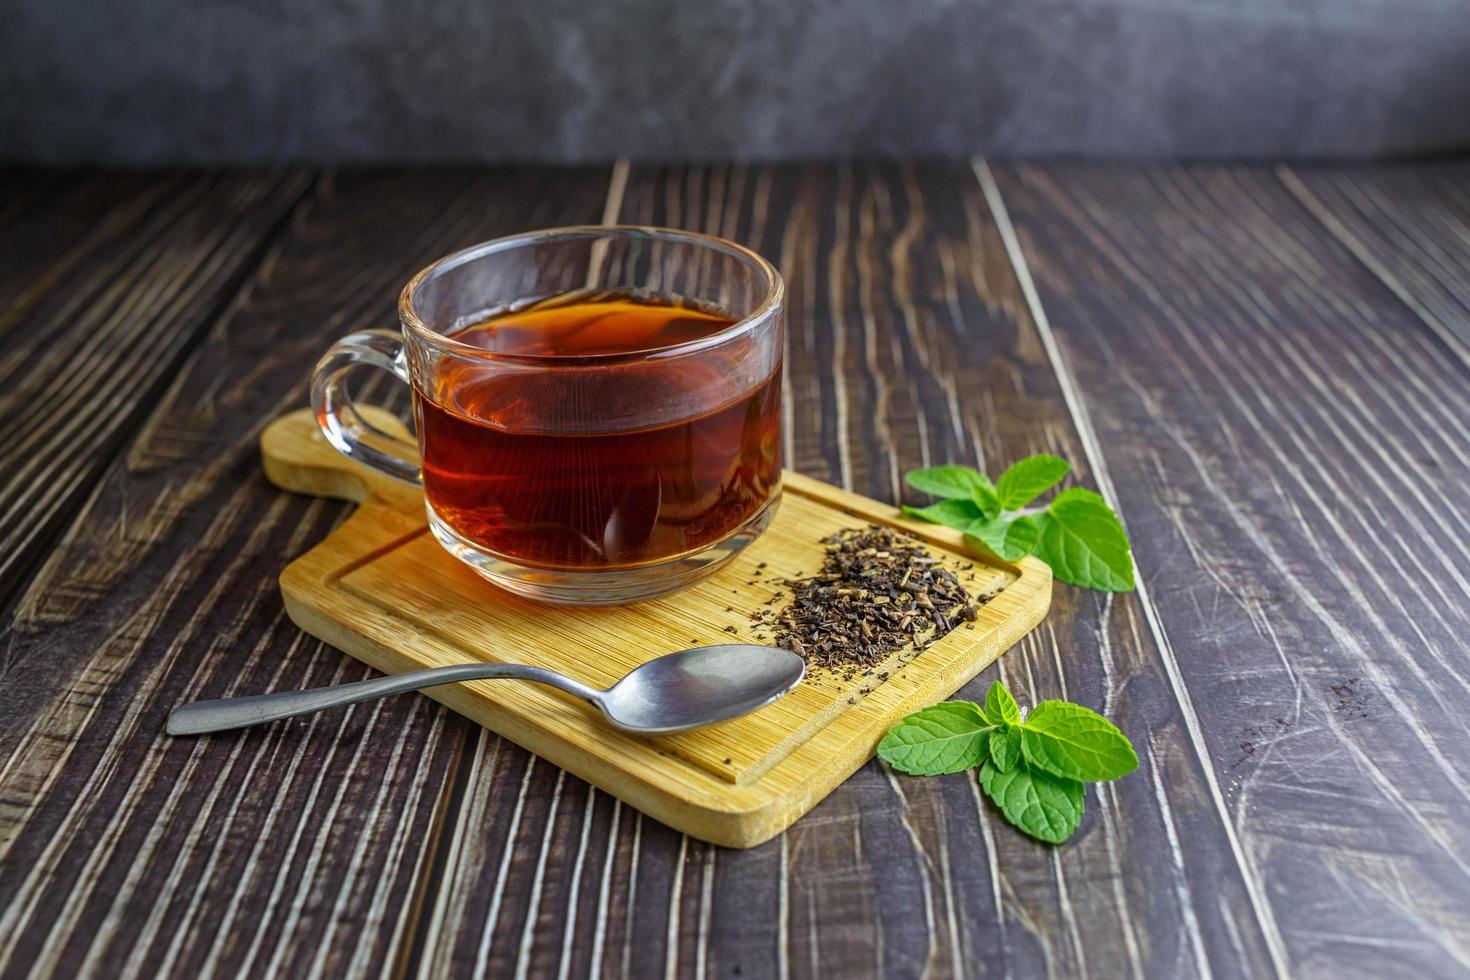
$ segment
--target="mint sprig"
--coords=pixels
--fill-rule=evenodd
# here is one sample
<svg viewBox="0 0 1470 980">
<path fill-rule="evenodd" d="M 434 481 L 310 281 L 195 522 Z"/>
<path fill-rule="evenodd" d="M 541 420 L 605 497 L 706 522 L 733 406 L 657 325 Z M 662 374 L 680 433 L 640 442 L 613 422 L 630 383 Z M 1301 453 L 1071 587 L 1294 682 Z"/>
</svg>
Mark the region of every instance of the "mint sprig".
<svg viewBox="0 0 1470 980">
<path fill-rule="evenodd" d="M 1057 579 L 1077 586 L 1104 591 L 1128 591 L 1134 588 L 1134 566 L 1130 545 L 1120 520 L 1099 494 L 1076 486 L 1059 492 L 1046 507 L 1027 506 L 1059 483 L 1070 470 L 1069 462 L 1051 454 L 1036 454 L 1014 462 L 994 483 L 984 474 L 970 467 L 951 465 L 910 471 L 905 479 L 915 489 L 945 499 L 924 508 L 902 507 L 907 516 L 964 531 L 967 543 L 1009 561 L 1033 554 L 1051 567 Z"/>
<path fill-rule="evenodd" d="M 1114 780 L 1136 769 L 1139 761 L 1130 742 L 1114 725 L 1092 710 L 1064 701 L 1046 700 L 1024 717 L 1009 691 L 998 680 L 991 685 L 983 706 L 963 701 L 942 702 L 906 716 L 878 743 L 878 756 L 896 770 L 915 775 L 937 775 L 979 768 L 979 784 L 1009 821 L 1024 832 L 1043 841 L 1059 843 L 1069 838 L 1079 825 L 1084 810 L 1084 781 Z"/>
</svg>

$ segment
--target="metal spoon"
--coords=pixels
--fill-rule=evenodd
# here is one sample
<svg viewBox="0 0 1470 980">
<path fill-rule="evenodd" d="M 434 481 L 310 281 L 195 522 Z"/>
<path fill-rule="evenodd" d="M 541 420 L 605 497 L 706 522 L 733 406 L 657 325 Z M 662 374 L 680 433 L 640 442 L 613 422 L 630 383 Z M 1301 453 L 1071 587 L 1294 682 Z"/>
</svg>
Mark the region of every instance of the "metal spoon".
<svg viewBox="0 0 1470 980">
<path fill-rule="evenodd" d="M 577 696 L 598 707 L 613 727 L 640 734 L 668 733 L 700 727 L 746 714 L 779 698 L 803 679 L 805 663 L 800 656 L 781 648 L 740 644 L 725 644 L 690 649 L 656 658 L 632 670 L 606 691 L 588 687 L 564 675 L 540 667 L 514 664 L 469 664 L 435 668 L 323 688 L 193 702 L 172 711 L 165 726 L 169 735 L 191 735 L 235 729 L 441 684 L 488 679 L 515 679 L 547 684 Z"/>
</svg>

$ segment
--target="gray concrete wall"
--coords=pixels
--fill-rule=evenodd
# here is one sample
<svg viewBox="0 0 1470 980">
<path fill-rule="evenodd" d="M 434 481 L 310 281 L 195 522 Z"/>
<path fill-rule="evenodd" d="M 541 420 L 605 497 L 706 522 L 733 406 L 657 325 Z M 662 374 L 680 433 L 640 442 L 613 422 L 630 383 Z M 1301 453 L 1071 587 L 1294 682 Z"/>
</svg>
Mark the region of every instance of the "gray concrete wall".
<svg viewBox="0 0 1470 980">
<path fill-rule="evenodd" d="M 1077 155 L 1115 157 L 1371 157 L 1470 146 L 1470 0 L 498 0 L 267 0 L 0 0 L 0 158 L 23 162 L 132 164 L 306 162 L 361 163 L 490 160 L 590 161 L 622 156 L 671 159 L 915 155 Z"/>
</svg>

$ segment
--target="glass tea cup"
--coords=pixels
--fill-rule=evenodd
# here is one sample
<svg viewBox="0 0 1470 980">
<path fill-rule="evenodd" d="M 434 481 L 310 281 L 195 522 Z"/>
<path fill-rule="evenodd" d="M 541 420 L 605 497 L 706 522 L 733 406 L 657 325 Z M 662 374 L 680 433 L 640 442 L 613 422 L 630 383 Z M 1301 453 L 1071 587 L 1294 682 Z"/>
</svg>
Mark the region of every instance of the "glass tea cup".
<svg viewBox="0 0 1470 980">
<path fill-rule="evenodd" d="M 318 363 L 312 381 L 312 402 L 324 436 L 344 455 L 423 488 L 431 532 L 446 549 L 500 587 L 537 600 L 582 604 L 630 602 L 676 591 L 711 573 L 754 540 L 772 522 L 781 492 L 781 365 L 784 329 L 784 285 L 774 267 L 753 252 L 721 239 L 683 231 L 625 226 L 593 226 L 545 230 L 490 241 L 440 259 L 411 278 L 399 298 L 401 334 L 373 329 L 342 338 Z M 359 364 L 387 369 L 412 387 L 417 445 L 373 427 L 352 405 L 345 376 Z"/>
</svg>

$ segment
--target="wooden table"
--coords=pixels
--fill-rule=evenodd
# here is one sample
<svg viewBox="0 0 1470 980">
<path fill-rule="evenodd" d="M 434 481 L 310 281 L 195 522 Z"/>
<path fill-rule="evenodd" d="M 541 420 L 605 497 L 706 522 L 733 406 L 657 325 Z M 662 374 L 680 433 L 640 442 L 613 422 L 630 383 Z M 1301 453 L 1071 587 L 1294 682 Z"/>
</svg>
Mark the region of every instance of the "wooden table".
<svg viewBox="0 0 1470 980">
<path fill-rule="evenodd" d="M 1455 976 L 1470 967 L 1470 164 L 1454 161 L 1372 168 L 815 165 L 188 174 L 5 173 L 0 201 L 0 603 L 0 975 L 509 976 Z M 255 440 L 266 422 L 304 403 L 307 369 L 331 339 L 360 326 L 391 326 L 398 285 L 433 256 L 518 229 L 602 220 L 682 226 L 738 238 L 780 263 L 790 285 L 788 461 L 798 471 L 897 502 L 905 469 L 950 460 L 997 468 L 1027 452 L 1056 451 L 1116 504 L 1134 539 L 1141 587 L 1118 597 L 1059 586 L 1050 619 L 964 694 L 1001 675 L 1025 703 L 1059 696 L 1103 709 L 1134 737 L 1141 770 L 1092 792 L 1080 833 L 1059 849 L 1036 844 L 1004 824 L 966 776 L 906 779 L 871 763 L 782 837 L 752 851 L 726 851 L 678 835 L 420 697 L 403 697 L 224 737 L 171 740 L 160 733 L 168 709 L 191 698 L 356 680 L 368 669 L 300 633 L 284 616 L 274 579 L 282 566 L 344 517 L 344 505 L 276 493 L 260 475 Z M 404 404 L 389 381 L 370 377 L 365 394 Z"/>
</svg>

